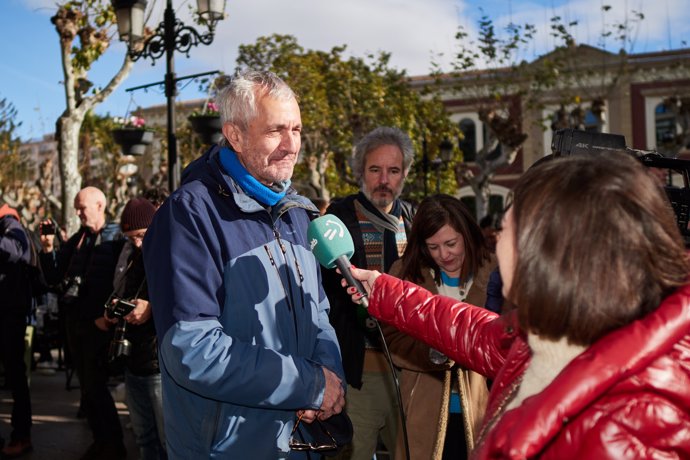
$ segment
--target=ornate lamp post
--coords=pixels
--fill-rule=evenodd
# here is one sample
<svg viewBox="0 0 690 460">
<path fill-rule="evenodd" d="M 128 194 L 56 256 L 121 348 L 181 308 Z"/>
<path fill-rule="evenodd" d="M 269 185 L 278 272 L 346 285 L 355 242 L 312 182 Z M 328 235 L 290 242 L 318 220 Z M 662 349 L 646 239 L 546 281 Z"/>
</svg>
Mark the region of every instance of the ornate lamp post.
<svg viewBox="0 0 690 460">
<path fill-rule="evenodd" d="M 202 34 L 193 28 L 185 25 L 176 18 L 172 5 L 172 0 L 167 0 L 163 22 L 158 25 L 154 34 L 144 39 L 144 16 L 147 0 L 111 0 L 116 13 L 120 40 L 128 43 L 128 55 L 135 61 L 142 57 L 149 58 L 154 62 L 165 54 L 166 58 L 165 91 L 167 103 L 168 174 L 168 184 L 171 192 L 179 185 L 180 171 L 177 155 L 177 140 L 175 132 L 175 110 L 174 99 L 177 92 L 177 81 L 174 71 L 174 50 L 180 51 L 188 56 L 191 48 L 200 44 L 208 45 L 213 42 L 216 23 L 224 17 L 225 0 L 197 0 L 198 14 L 209 30 Z"/>
<path fill-rule="evenodd" d="M 447 166 L 452 161 L 453 157 L 453 143 L 445 137 L 439 145 L 439 150 L 440 154 L 437 158 L 432 161 L 432 163 L 436 172 L 436 194 L 440 193 L 440 187 L 441 169 Z"/>
<path fill-rule="evenodd" d="M 427 146 L 426 139 L 423 139 L 423 160 L 424 182 L 424 196 L 427 197 L 427 177 L 429 166 L 435 171 L 436 177 L 436 194 L 440 193 L 441 171 L 443 167 L 451 162 L 453 157 L 453 146 L 452 142 L 445 138 L 439 145 L 439 156 L 430 161 L 427 152 Z"/>
</svg>

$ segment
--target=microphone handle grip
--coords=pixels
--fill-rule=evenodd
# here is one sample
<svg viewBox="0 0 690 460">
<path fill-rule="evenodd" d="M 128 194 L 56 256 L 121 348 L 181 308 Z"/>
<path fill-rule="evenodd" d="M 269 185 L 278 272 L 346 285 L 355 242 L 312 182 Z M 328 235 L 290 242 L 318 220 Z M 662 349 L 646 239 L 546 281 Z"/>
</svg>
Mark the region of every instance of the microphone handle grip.
<svg viewBox="0 0 690 460">
<path fill-rule="evenodd" d="M 367 293 L 364 287 L 360 281 L 354 278 L 351 271 L 351 265 L 349 261 L 344 254 L 336 259 L 335 263 L 336 265 L 347 282 L 349 286 L 356 288 L 358 292 L 362 294 L 361 304 L 364 308 L 368 308 L 368 304 Z"/>
</svg>

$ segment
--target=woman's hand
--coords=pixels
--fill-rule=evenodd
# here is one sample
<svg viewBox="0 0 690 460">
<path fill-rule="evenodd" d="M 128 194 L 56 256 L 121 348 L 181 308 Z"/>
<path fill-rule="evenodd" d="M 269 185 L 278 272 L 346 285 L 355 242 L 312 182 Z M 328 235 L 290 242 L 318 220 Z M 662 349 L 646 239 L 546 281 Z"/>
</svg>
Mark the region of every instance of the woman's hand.
<svg viewBox="0 0 690 460">
<path fill-rule="evenodd" d="M 373 270 L 356 269 L 353 265 L 351 268 L 351 272 L 354 278 L 361 281 L 367 293 L 359 293 L 355 287 L 348 286 L 346 279 L 341 280 L 341 285 L 347 288 L 347 293 L 351 295 L 353 303 L 359 303 L 364 296 L 368 296 L 370 294 L 375 281 L 381 274 L 380 272 Z M 336 271 L 340 274 L 340 269 Z"/>
</svg>

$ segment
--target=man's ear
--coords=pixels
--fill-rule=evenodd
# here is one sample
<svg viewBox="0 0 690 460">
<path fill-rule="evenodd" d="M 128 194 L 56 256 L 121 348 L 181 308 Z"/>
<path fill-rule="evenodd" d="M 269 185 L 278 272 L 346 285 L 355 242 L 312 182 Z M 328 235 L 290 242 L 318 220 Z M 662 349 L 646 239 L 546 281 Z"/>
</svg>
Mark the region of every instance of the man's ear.
<svg viewBox="0 0 690 460">
<path fill-rule="evenodd" d="M 223 134 L 228 141 L 230 145 L 235 152 L 241 152 L 241 149 L 243 136 L 242 132 L 238 126 L 232 123 L 227 122 L 223 126 L 222 130 Z"/>
</svg>

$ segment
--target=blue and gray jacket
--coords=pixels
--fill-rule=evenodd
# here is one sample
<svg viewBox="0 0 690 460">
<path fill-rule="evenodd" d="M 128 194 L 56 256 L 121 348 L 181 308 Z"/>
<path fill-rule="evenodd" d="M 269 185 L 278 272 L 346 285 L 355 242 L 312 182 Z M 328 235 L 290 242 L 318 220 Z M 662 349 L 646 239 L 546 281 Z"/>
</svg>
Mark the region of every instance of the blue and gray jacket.
<svg viewBox="0 0 690 460">
<path fill-rule="evenodd" d="M 219 147 L 214 147 L 185 170 L 181 187 L 161 206 L 147 232 L 143 247 L 150 299 L 159 341 L 166 437 L 169 458 L 236 458 L 269 459 L 286 458 L 296 410 L 321 407 L 325 385 L 323 366 L 333 371 L 344 381 L 341 359 L 337 339 L 328 319 L 329 304 L 321 285 L 320 270 L 307 241 L 307 229 L 314 207 L 307 199 L 290 192 L 273 207 L 266 208 L 245 193 L 223 169 L 218 158 Z M 294 451 L 289 458 L 300 458 Z"/>
</svg>

